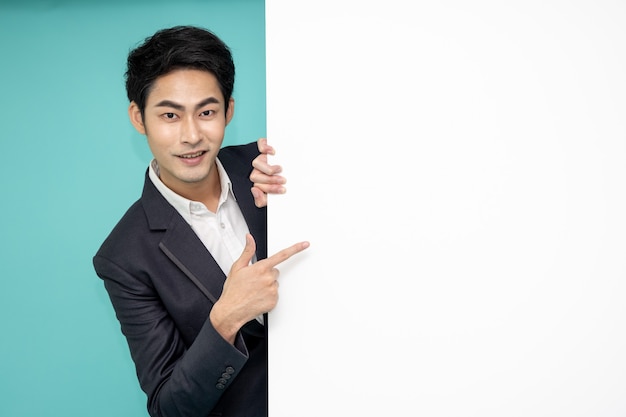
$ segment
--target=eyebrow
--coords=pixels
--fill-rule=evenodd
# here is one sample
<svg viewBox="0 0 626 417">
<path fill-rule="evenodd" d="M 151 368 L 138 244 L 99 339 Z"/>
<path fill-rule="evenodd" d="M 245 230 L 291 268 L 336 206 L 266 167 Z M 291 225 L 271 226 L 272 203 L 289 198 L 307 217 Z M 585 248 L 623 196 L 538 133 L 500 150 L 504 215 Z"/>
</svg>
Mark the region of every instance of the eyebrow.
<svg viewBox="0 0 626 417">
<path fill-rule="evenodd" d="M 161 101 L 154 106 L 157 107 L 170 107 L 180 111 L 185 111 L 185 106 L 167 99 Z M 214 97 L 209 97 L 196 104 L 195 109 L 196 110 L 200 109 L 208 104 L 219 104 L 219 100 Z"/>
</svg>

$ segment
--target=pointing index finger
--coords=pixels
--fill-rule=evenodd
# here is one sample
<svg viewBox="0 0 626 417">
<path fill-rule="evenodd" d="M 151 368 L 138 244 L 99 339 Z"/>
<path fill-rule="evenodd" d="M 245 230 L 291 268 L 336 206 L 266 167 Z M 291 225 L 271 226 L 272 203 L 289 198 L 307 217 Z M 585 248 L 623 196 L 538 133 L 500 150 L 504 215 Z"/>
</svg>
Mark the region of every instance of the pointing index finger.
<svg viewBox="0 0 626 417">
<path fill-rule="evenodd" d="M 280 251 L 269 257 L 263 261 L 268 264 L 270 268 L 273 268 L 281 263 L 285 261 L 294 255 L 304 250 L 310 246 L 309 242 L 305 241 L 304 242 L 300 242 L 293 245 Z"/>
</svg>

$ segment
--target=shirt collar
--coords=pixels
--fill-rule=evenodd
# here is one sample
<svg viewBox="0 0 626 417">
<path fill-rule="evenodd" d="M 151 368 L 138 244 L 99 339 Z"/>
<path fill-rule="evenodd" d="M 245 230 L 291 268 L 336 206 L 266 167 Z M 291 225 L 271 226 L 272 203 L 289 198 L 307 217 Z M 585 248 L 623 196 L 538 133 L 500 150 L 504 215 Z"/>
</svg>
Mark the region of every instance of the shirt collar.
<svg viewBox="0 0 626 417">
<path fill-rule="evenodd" d="M 166 186 L 160 179 L 160 170 L 156 159 L 153 159 L 149 166 L 149 178 L 157 189 L 163 196 L 181 215 L 190 224 L 192 212 L 197 212 L 199 206 L 207 210 L 202 203 L 188 199 L 176 193 Z M 216 157 L 216 164 L 220 178 L 221 192 L 218 208 L 230 198 L 236 201 L 232 188 L 232 184 L 228 175 L 221 162 Z"/>
</svg>

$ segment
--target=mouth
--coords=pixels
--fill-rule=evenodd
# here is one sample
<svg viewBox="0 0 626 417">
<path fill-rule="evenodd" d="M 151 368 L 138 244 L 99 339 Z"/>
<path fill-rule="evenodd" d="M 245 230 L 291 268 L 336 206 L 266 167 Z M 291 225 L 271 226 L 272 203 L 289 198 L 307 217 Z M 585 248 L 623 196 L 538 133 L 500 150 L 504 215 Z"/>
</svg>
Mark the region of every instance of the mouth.
<svg viewBox="0 0 626 417">
<path fill-rule="evenodd" d="M 197 151 L 199 152 L 185 154 L 177 155 L 179 158 L 186 159 L 192 159 L 197 158 L 205 154 L 207 152 L 205 151 Z"/>
</svg>

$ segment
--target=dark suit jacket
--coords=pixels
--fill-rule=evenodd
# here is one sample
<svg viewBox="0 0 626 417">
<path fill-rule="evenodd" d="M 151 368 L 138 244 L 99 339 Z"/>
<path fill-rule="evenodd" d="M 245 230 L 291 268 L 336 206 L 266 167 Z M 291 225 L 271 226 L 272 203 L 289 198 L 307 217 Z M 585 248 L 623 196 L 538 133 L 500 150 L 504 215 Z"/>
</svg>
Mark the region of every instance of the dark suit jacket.
<svg viewBox="0 0 626 417">
<path fill-rule="evenodd" d="M 95 270 L 104 283 L 129 346 L 140 384 L 148 398 L 148 409 L 151 416 L 267 416 L 267 346 L 265 328 L 255 321 L 249 322 L 240 332 L 234 346 L 225 341 L 215 330 L 208 319 L 210 310 L 221 293 L 225 275 L 192 229 L 156 189 L 146 173 L 143 195 L 125 214 L 106 239 L 93 259 Z M 266 224 L 266 209 L 257 209 L 250 191 L 252 185 L 248 177 L 252 169 L 251 162 L 258 154 L 256 143 L 223 148 L 218 155 L 232 182 L 235 196 L 257 245 L 257 260 L 267 257 Z"/>
</svg>

